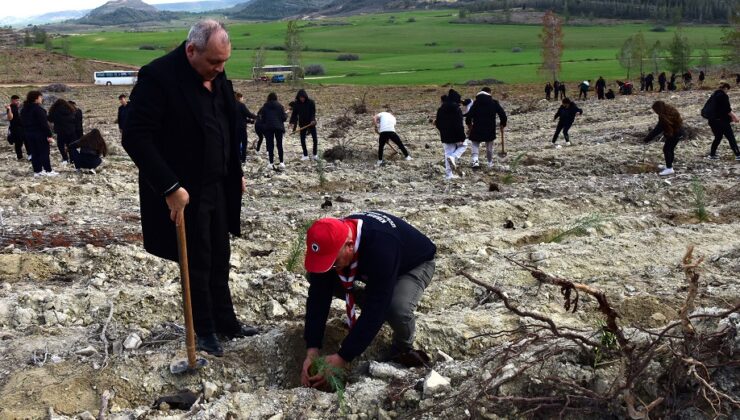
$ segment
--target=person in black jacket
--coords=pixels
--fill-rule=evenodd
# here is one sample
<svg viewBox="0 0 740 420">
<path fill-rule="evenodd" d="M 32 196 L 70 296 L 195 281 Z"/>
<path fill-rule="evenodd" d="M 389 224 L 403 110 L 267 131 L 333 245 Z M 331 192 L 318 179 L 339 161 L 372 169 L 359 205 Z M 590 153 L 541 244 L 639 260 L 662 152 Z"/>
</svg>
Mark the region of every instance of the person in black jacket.
<svg viewBox="0 0 740 420">
<path fill-rule="evenodd" d="M 677 77 L 675 73 L 672 73 L 670 77 L 670 80 L 668 86 L 668 90 L 670 91 L 674 91 L 677 89 L 676 84 L 676 79 Z"/>
<path fill-rule="evenodd" d="M 308 273 L 309 287 L 306 305 L 304 336 L 307 348 L 307 353 L 301 372 L 302 385 L 321 388 L 326 380 L 327 371 L 311 376 L 309 368 L 322 347 L 325 329 L 333 296 L 345 300 L 349 332 L 337 352 L 325 357 L 327 363 L 338 368 L 344 368 L 369 346 L 386 321 L 393 331 L 390 358 L 410 366 L 422 366 L 424 358 L 415 356 L 422 352 L 413 349 L 415 330 L 415 308 L 434 275 L 436 247 L 430 239 L 402 219 L 380 211 L 369 211 L 351 215 L 343 219 L 325 218 L 317 221 L 307 230 L 304 266 Z M 355 305 L 362 307 L 361 315 L 357 318 Z M 359 279 L 365 286 L 363 290 L 355 283 Z"/>
<path fill-rule="evenodd" d="M 253 144 L 256 151 L 259 152 L 262 143 L 264 139 L 264 125 L 262 122 L 262 118 L 258 112 L 254 121 L 254 131 L 258 138 L 256 142 Z"/>
<path fill-rule="evenodd" d="M 102 163 L 101 157 L 107 156 L 107 146 L 99 130 L 93 128 L 88 134 L 83 136 L 79 139 L 69 145 L 70 151 L 75 150 L 75 154 L 72 154 L 75 167 L 77 171 L 84 171 L 95 175 L 95 169 L 99 167 Z"/>
<path fill-rule="evenodd" d="M 460 169 L 457 161 L 460 159 L 467 147 L 465 143 L 466 138 L 465 131 L 463 124 L 463 114 L 460 108 L 461 101 L 461 97 L 459 93 L 451 88 L 445 98 L 445 100 L 437 111 L 434 121 L 434 125 L 439 131 L 444 150 L 446 179 L 453 179 L 457 177 L 453 172 L 460 174 Z"/>
<path fill-rule="evenodd" d="M 699 74 L 698 81 L 699 81 L 698 85 L 700 88 L 702 87 L 706 76 L 704 71 L 702 69 Z"/>
<path fill-rule="evenodd" d="M 566 147 L 571 145 L 568 132 L 574 122 L 577 115 L 582 115 L 582 110 L 573 102 L 568 98 L 564 98 L 561 105 L 554 115 L 554 121 L 559 119 L 555 133 L 552 139 L 552 144 L 555 145 L 559 136 L 562 131 L 564 137 L 566 141 Z M 558 144 L 557 147 L 561 147 Z"/>
<path fill-rule="evenodd" d="M 605 98 L 606 81 L 600 76 L 595 85 L 595 89 L 597 93 L 597 98 L 600 100 L 604 100 Z"/>
<path fill-rule="evenodd" d="M 645 91 L 653 91 L 653 87 L 654 77 L 653 73 L 649 73 L 645 78 Z"/>
<path fill-rule="evenodd" d="M 667 82 L 666 74 L 665 72 L 661 72 L 658 77 L 659 88 L 659 92 L 662 92 L 666 90 L 666 80 Z"/>
<path fill-rule="evenodd" d="M 548 81 L 546 84 L 545 88 L 545 92 L 546 100 L 551 100 L 551 95 L 553 88 L 550 82 Z"/>
<path fill-rule="evenodd" d="M 273 91 L 267 95 L 267 100 L 258 113 L 263 125 L 263 127 L 269 159 L 268 168 L 281 170 L 285 168 L 283 148 L 283 137 L 285 130 L 284 124 L 288 117 L 283 105 L 278 102 L 278 97 Z M 277 169 L 274 164 L 274 144 L 277 144 L 279 163 Z"/>
<path fill-rule="evenodd" d="M 75 101 L 67 101 L 75 110 L 74 117 L 75 115 L 75 139 L 79 139 L 83 136 L 84 132 L 83 127 L 83 113 L 81 109 L 77 106 Z"/>
<path fill-rule="evenodd" d="M 678 143 L 686 134 L 681 116 L 673 106 L 669 105 L 662 101 L 655 101 L 652 106 L 653 111 L 658 115 L 659 120 L 657 126 L 644 138 L 644 143 L 648 143 L 662 133 L 664 137 L 664 145 L 663 150 L 666 164 L 664 169 L 658 175 L 663 176 L 674 174 L 673 164 L 674 160 L 674 150 Z"/>
<path fill-rule="evenodd" d="M 566 96 L 566 86 L 564 82 L 561 82 L 559 87 L 560 95 L 561 98 L 565 98 Z"/>
<path fill-rule="evenodd" d="M 76 140 L 75 119 L 75 108 L 65 100 L 60 98 L 50 107 L 48 115 L 48 120 L 53 123 L 54 131 L 57 135 L 57 145 L 62 158 L 62 165 L 67 165 L 70 161 L 67 149 L 69 144 Z"/>
<path fill-rule="evenodd" d="M 710 99 L 713 103 L 713 110 L 712 114 L 708 120 L 709 125 L 715 137 L 714 138 L 708 158 L 714 160 L 719 159 L 717 152 L 718 147 L 723 137 L 727 138 L 731 148 L 735 155 L 735 160 L 740 161 L 740 150 L 738 147 L 731 124 L 733 122 L 737 123 L 738 119 L 732 110 L 728 94 L 730 87 L 729 83 L 721 83 L 717 91 L 715 91 Z"/>
<path fill-rule="evenodd" d="M 318 148 L 316 122 L 316 109 L 315 102 L 309 98 L 305 90 L 301 89 L 296 94 L 295 101 L 291 102 L 293 105 L 289 124 L 292 124 L 292 131 L 295 132 L 297 128 L 302 128 L 299 133 L 303 155 L 301 160 L 308 160 L 309 158 L 306 143 L 306 136 L 310 133 L 313 141 L 312 154 L 314 160 L 318 160 Z"/>
<path fill-rule="evenodd" d="M 465 122 L 470 128 L 470 132 L 469 137 L 471 142 L 472 164 L 474 168 L 479 166 L 478 158 L 480 144 L 485 142 L 486 150 L 486 155 L 489 169 L 493 167 L 493 150 L 494 142 L 497 136 L 496 129 L 496 116 L 498 115 L 502 130 L 507 126 L 507 116 L 500 103 L 492 98 L 490 88 L 484 87 L 476 96 L 472 106 L 465 116 Z"/>
<path fill-rule="evenodd" d="M 19 106 L 20 104 L 20 97 L 17 95 L 12 95 L 10 104 L 6 105 L 6 115 L 9 122 L 9 126 L 8 139 L 9 143 L 14 145 L 14 149 L 18 160 L 23 160 L 23 148 L 25 145 L 26 153 L 30 155 L 30 150 L 25 139 Z"/>
<path fill-rule="evenodd" d="M 175 225 L 186 222 L 193 316 L 198 348 L 216 356 L 224 354 L 216 333 L 229 339 L 257 334 L 257 329 L 240 323 L 235 314 L 229 287 L 230 254 L 229 233 L 240 235 L 241 200 L 246 185 L 239 159 L 236 106 L 232 84 L 224 72 L 224 64 L 230 58 L 231 46 L 225 27 L 219 22 L 209 19 L 194 23 L 185 41 L 169 53 L 142 67 L 131 95 L 130 109 L 123 133 L 123 146 L 139 170 L 139 186 L 142 230 L 145 250 L 155 255 L 174 261 L 179 260 Z"/>
<path fill-rule="evenodd" d="M 557 80 L 555 80 L 553 85 L 554 91 L 554 99 L 557 100 L 559 99 L 560 91 L 560 82 Z"/>
<path fill-rule="evenodd" d="M 130 109 L 127 97 L 124 93 L 118 96 L 119 104 L 116 122 L 123 139 L 123 133 L 127 122 L 128 116 Z"/>
<path fill-rule="evenodd" d="M 23 130 L 31 152 L 34 176 L 57 176 L 57 172 L 53 171 L 50 162 L 50 146 L 54 141 L 51 130 L 48 123 L 48 117 L 46 112 L 41 105 L 43 98 L 41 91 L 29 91 L 28 93 L 21 112 L 21 118 L 23 125 Z"/>
<path fill-rule="evenodd" d="M 236 94 L 236 103 L 238 108 L 237 113 L 237 118 L 238 126 L 237 131 L 240 154 L 240 161 L 245 164 L 247 155 L 248 141 L 247 125 L 250 121 L 254 121 L 257 117 L 255 114 L 251 113 L 244 103 L 244 99 L 242 94 L 237 92 Z"/>
</svg>

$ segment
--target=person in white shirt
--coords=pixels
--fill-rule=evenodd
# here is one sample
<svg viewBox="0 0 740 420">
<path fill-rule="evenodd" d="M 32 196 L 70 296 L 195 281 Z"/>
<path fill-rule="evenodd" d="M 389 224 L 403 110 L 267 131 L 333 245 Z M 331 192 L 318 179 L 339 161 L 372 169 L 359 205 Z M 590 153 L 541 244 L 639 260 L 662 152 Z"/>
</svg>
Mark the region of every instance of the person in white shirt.
<svg viewBox="0 0 740 420">
<path fill-rule="evenodd" d="M 378 166 L 383 165 L 383 159 L 384 147 L 389 140 L 397 145 L 407 161 L 412 160 L 408 151 L 395 131 L 396 118 L 391 114 L 390 109 L 375 115 L 373 119 L 375 130 L 379 135 L 378 160 L 376 164 Z"/>
</svg>

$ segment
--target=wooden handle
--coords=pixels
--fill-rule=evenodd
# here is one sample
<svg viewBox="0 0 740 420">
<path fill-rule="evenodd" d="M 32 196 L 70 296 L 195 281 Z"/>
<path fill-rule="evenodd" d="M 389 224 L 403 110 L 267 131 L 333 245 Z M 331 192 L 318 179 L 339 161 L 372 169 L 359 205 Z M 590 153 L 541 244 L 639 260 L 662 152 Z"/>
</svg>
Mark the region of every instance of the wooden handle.
<svg viewBox="0 0 740 420">
<path fill-rule="evenodd" d="M 196 360 L 195 337 L 191 301 L 191 297 L 186 236 L 184 209 L 178 213 L 178 219 L 180 220 L 180 224 L 176 226 L 177 234 L 178 249 L 181 280 L 181 284 L 183 295 L 183 305 L 185 322 L 186 338 L 186 346 L 188 365 L 190 369 L 196 369 Z"/>
<path fill-rule="evenodd" d="M 502 153 L 505 153 L 505 148 L 504 131 L 504 127 L 502 127 L 500 128 L 501 138 L 501 143 Z"/>
</svg>

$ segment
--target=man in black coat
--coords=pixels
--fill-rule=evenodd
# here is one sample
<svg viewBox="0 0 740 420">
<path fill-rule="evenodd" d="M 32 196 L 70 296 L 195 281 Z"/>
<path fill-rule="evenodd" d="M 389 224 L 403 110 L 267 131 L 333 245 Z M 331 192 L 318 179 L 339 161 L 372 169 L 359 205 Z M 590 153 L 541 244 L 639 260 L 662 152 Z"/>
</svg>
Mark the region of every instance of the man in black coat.
<svg viewBox="0 0 740 420">
<path fill-rule="evenodd" d="M 713 101 L 711 115 L 707 115 L 709 125 L 714 136 L 714 140 L 712 144 L 708 158 L 714 160 L 718 160 L 717 150 L 723 137 L 726 137 L 735 156 L 735 160 L 740 161 L 740 152 L 731 123 L 738 123 L 738 118 L 734 113 L 731 106 L 729 97 L 727 93 L 730 89 L 730 84 L 723 82 L 708 101 Z"/>
<path fill-rule="evenodd" d="M 486 155 L 489 168 L 493 167 L 493 143 L 496 138 L 496 116 L 498 115 L 502 129 L 507 125 L 507 116 L 500 103 L 492 98 L 490 88 L 484 87 L 477 95 L 470 110 L 465 116 L 465 121 L 467 125 L 471 127 L 469 137 L 472 143 L 471 147 L 473 163 L 474 168 L 478 166 L 478 156 L 480 143 L 486 143 Z"/>
<path fill-rule="evenodd" d="M 249 336 L 258 333 L 254 328 L 241 324 L 235 316 L 228 283 L 230 254 L 229 233 L 239 236 L 241 199 L 246 187 L 239 159 L 236 106 L 233 88 L 224 71 L 224 64 L 230 57 L 231 45 L 224 25 L 214 20 L 204 20 L 196 23 L 190 30 L 187 41 L 168 54 L 153 61 L 140 70 L 137 84 L 132 91 L 130 109 L 123 133 L 123 146 L 139 169 L 139 184 L 142 228 L 145 249 L 152 254 L 174 261 L 178 259 L 175 225 L 186 221 L 194 325 L 198 340 L 198 348 L 216 356 L 223 355 L 216 333 L 229 338 Z"/>
<path fill-rule="evenodd" d="M 249 111 L 248 107 L 243 103 L 244 99 L 242 94 L 237 92 L 236 94 L 237 114 L 237 118 L 238 126 L 237 131 L 240 154 L 240 161 L 245 164 L 246 160 L 248 144 L 248 139 L 247 124 L 256 120 L 257 116 Z"/>
<path fill-rule="evenodd" d="M 311 134 L 313 143 L 312 154 L 314 160 L 318 160 L 318 148 L 316 122 L 316 109 L 315 102 L 309 98 L 305 90 L 299 90 L 293 103 L 291 115 L 289 123 L 292 125 L 293 132 L 301 128 L 300 133 L 300 137 L 303 154 L 301 160 L 307 160 L 309 159 L 306 141 L 307 134 Z"/>
</svg>

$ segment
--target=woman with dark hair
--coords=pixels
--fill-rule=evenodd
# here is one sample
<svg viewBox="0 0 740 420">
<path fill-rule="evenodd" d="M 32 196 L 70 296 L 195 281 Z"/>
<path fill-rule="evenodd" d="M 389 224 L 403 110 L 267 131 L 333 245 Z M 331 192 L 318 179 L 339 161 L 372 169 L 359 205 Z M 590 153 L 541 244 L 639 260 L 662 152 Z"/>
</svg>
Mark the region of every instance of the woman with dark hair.
<svg viewBox="0 0 740 420">
<path fill-rule="evenodd" d="M 316 123 L 316 107 L 315 103 L 308 95 L 305 90 L 302 89 L 297 92 L 292 108 L 290 122 L 293 132 L 299 129 L 300 140 L 303 153 L 301 160 L 309 160 L 308 152 L 306 142 L 307 135 L 310 134 L 313 142 L 312 146 L 312 155 L 314 160 L 318 160 L 318 147 Z"/>
<path fill-rule="evenodd" d="M 43 98 L 41 91 L 29 91 L 25 102 L 21 112 L 21 118 L 26 138 L 32 158 L 32 165 L 35 176 L 55 176 L 59 174 L 52 170 L 49 156 L 50 150 L 50 146 L 54 141 L 51 130 L 47 121 L 47 114 L 41 105 Z"/>
<path fill-rule="evenodd" d="M 663 150 L 666 164 L 664 169 L 658 175 L 663 176 L 674 174 L 673 164 L 674 158 L 674 150 L 678 143 L 686 134 L 683 125 L 682 119 L 678 111 L 673 106 L 669 105 L 662 101 L 655 101 L 652 106 L 653 111 L 657 114 L 659 119 L 657 125 L 648 135 L 644 140 L 646 144 L 662 133 L 664 137 L 664 145 Z"/>
<path fill-rule="evenodd" d="M 70 160 L 67 151 L 67 146 L 78 138 L 75 134 L 76 132 L 76 123 L 75 108 L 65 100 L 60 98 L 56 100 L 49 110 L 48 117 L 48 121 L 52 122 L 54 126 L 54 131 L 57 135 L 57 145 L 62 158 L 62 165 L 66 165 Z"/>
<path fill-rule="evenodd" d="M 463 124 L 464 120 L 462 110 L 460 109 L 461 97 L 457 91 L 450 89 L 447 95 L 446 100 L 437 111 L 436 117 L 434 123 L 440 134 L 440 138 L 443 145 L 445 164 L 445 178 L 448 180 L 457 178 L 460 173 L 460 168 L 457 162 L 467 147 L 465 143 L 466 136 L 465 129 Z M 454 174 L 455 171 L 458 175 Z"/>
<path fill-rule="evenodd" d="M 287 114 L 283 105 L 279 103 L 277 95 L 273 92 L 267 95 L 267 100 L 258 113 L 262 122 L 265 137 L 269 160 L 268 168 L 272 169 L 285 169 L 282 141 L 285 130 L 284 124 L 288 119 Z M 274 164 L 274 148 L 275 142 L 277 143 L 278 157 L 280 162 L 278 168 Z"/>
<path fill-rule="evenodd" d="M 87 171 L 95 175 L 95 170 L 102 162 L 101 156 L 103 157 L 107 155 L 107 146 L 99 130 L 94 128 L 88 134 L 84 135 L 78 140 L 69 145 L 70 151 L 72 155 L 75 167 L 79 171 Z M 79 153 L 75 150 L 79 148 Z"/>
</svg>

